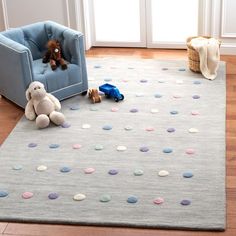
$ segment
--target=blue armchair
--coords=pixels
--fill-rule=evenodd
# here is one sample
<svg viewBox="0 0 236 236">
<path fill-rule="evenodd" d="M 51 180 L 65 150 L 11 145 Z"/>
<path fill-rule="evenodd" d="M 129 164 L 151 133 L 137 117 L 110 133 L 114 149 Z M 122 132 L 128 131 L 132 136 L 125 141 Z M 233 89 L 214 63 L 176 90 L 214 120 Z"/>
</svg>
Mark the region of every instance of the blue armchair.
<svg viewBox="0 0 236 236">
<path fill-rule="evenodd" d="M 25 92 L 27 88 L 32 81 L 39 81 L 43 83 L 47 91 L 52 94 L 60 100 L 70 97 L 74 95 L 86 92 L 88 88 L 87 75 L 84 47 L 83 36 L 81 33 L 68 28 L 51 21 L 46 21 L 33 24 L 22 27 L 0 32 L 0 94 L 7 98 L 13 102 L 24 108 L 27 102 L 25 95 Z M 45 45 L 49 39 L 58 39 L 62 47 L 62 52 L 64 57 L 68 63 L 68 69 L 63 70 L 59 67 L 53 72 L 48 62 L 47 64 L 42 63 L 42 58 L 44 55 L 46 50 Z"/>
</svg>

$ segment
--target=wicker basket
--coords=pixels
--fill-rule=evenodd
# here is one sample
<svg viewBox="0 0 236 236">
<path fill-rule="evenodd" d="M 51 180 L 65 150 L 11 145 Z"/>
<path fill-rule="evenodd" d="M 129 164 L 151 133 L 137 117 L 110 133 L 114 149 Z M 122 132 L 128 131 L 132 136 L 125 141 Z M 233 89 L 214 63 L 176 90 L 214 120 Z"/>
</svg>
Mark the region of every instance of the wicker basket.
<svg viewBox="0 0 236 236">
<path fill-rule="evenodd" d="M 187 44 L 188 58 L 188 62 L 190 70 L 192 70 L 194 72 L 201 73 L 200 66 L 200 61 L 199 54 L 190 44 L 190 43 L 193 38 L 204 37 L 202 38 L 206 38 L 208 39 L 212 37 L 206 36 L 194 36 L 196 37 L 191 37 L 187 38 Z"/>
</svg>

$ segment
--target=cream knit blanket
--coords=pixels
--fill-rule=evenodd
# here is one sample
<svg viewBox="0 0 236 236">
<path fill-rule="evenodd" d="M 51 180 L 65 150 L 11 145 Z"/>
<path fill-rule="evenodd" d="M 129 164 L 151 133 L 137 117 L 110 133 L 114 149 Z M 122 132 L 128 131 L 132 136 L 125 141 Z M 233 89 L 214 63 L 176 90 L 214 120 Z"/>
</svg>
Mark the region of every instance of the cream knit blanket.
<svg viewBox="0 0 236 236">
<path fill-rule="evenodd" d="M 209 39 L 201 37 L 199 37 L 191 40 L 190 45 L 199 53 L 200 61 L 200 68 L 201 72 L 205 78 L 211 80 L 215 79 L 217 75 L 217 71 L 219 64 L 220 57 L 219 46 L 220 42 L 217 40 L 213 38 L 209 38 Z"/>
</svg>

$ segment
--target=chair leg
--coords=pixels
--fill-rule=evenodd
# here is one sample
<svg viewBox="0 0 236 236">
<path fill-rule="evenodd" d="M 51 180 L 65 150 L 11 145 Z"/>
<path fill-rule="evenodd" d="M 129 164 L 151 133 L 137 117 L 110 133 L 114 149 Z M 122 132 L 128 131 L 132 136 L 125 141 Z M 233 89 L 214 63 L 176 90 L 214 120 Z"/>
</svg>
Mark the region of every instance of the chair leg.
<svg viewBox="0 0 236 236">
<path fill-rule="evenodd" d="M 80 94 L 83 96 L 87 95 L 87 91 L 85 91 Z"/>
</svg>

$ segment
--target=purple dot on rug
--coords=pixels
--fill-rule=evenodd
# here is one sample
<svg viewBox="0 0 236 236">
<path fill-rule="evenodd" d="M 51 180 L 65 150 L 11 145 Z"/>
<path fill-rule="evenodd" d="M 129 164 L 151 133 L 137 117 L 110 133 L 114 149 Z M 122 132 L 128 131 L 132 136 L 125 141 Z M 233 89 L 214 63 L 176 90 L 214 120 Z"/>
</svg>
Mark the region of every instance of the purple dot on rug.
<svg viewBox="0 0 236 236">
<path fill-rule="evenodd" d="M 110 169 L 112 170 L 108 170 L 110 171 L 108 172 L 110 175 L 114 175 L 118 174 L 118 170 L 114 169 Z"/>
<path fill-rule="evenodd" d="M 0 197 L 5 197 L 9 195 L 9 193 L 8 192 L 4 190 L 0 190 Z"/>
<path fill-rule="evenodd" d="M 178 71 L 186 71 L 186 69 L 184 68 L 179 68 Z"/>
<path fill-rule="evenodd" d="M 161 69 L 163 70 L 164 71 L 168 70 L 169 69 L 165 67 Z"/>
<path fill-rule="evenodd" d="M 142 148 L 141 146 L 139 150 L 142 152 L 148 152 L 149 150 L 150 149 L 146 146 L 142 146 Z"/>
<path fill-rule="evenodd" d="M 65 122 L 60 126 L 63 128 L 69 128 L 71 125 L 69 123 Z"/>
<path fill-rule="evenodd" d="M 149 81 L 146 79 L 141 79 L 140 82 L 143 83 L 147 83 Z"/>
<path fill-rule="evenodd" d="M 168 128 L 167 131 L 168 132 L 170 133 L 175 132 L 175 128 Z"/>
<path fill-rule="evenodd" d="M 195 99 L 199 99 L 201 97 L 198 95 L 193 95 L 192 98 Z"/>
<path fill-rule="evenodd" d="M 129 198 L 128 196 L 127 202 L 130 203 L 137 203 L 138 199 L 136 196 L 130 196 Z"/>
<path fill-rule="evenodd" d="M 137 113 L 138 111 L 138 109 L 134 108 L 130 109 L 130 112 L 133 113 Z"/>
<path fill-rule="evenodd" d="M 48 197 L 50 200 L 53 200 L 58 198 L 59 196 L 59 194 L 54 192 L 53 192 L 49 194 Z"/>
<path fill-rule="evenodd" d="M 179 203 L 182 205 L 186 205 L 184 206 L 189 205 L 191 204 L 191 201 L 186 199 L 183 200 Z"/>
<path fill-rule="evenodd" d="M 66 166 L 64 168 L 63 166 L 60 170 L 60 172 L 65 173 L 72 171 L 71 170 L 71 168 Z"/>
<path fill-rule="evenodd" d="M 97 69 L 102 67 L 99 65 L 95 65 L 94 68 Z"/>
<path fill-rule="evenodd" d="M 79 110 L 79 108 L 80 110 L 79 105 L 72 105 L 70 108 L 70 110 Z"/>
<path fill-rule="evenodd" d="M 30 143 L 29 142 L 28 147 L 32 148 L 37 147 L 37 144 L 35 143 Z"/>
<path fill-rule="evenodd" d="M 49 148 L 54 149 L 59 148 L 60 145 L 58 144 L 51 144 L 50 143 Z"/>
</svg>

